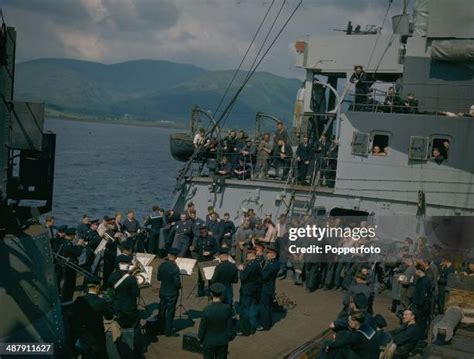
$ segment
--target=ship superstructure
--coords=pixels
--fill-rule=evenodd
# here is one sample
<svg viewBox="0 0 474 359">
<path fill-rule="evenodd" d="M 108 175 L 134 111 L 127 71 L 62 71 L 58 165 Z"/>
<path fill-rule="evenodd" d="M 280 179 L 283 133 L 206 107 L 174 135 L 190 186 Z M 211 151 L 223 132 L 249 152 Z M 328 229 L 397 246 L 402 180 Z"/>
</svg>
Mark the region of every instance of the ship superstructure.
<svg viewBox="0 0 474 359">
<path fill-rule="evenodd" d="M 315 142 L 322 133 L 335 136 L 338 146 L 334 188 L 321 186 L 324 182 L 319 171 L 310 171 L 309 185 L 297 185 L 292 177 L 283 180 L 265 179 L 242 180 L 226 178 L 223 185 L 216 185 L 214 176 L 202 176 L 189 161 L 178 178 L 176 208 L 183 209 L 190 200 L 200 209 L 212 205 L 220 212 L 228 212 L 235 217 L 250 207 L 261 213 L 313 214 L 406 215 L 474 215 L 474 142 L 474 118 L 469 113 L 474 101 L 474 3 L 464 0 L 445 1 L 437 0 L 415 2 L 413 16 L 408 15 L 406 6 L 402 14 L 392 18 L 393 34 L 383 34 L 380 28 L 372 27 L 364 31 L 349 25 L 344 33 L 311 36 L 295 43 L 296 65 L 306 70 L 306 78 L 297 96 L 293 128 L 294 135 L 308 134 Z M 362 65 L 371 83 L 362 103 L 357 103 L 350 80 L 355 65 Z M 400 105 L 388 108 L 383 104 L 389 87 L 393 87 L 402 101 Z M 403 102 L 407 97 L 413 95 L 418 99 L 417 108 L 407 111 Z M 435 160 L 433 150 L 443 147 L 444 153 L 442 160 Z M 376 146 L 382 149 L 381 153 L 373 153 Z"/>
</svg>

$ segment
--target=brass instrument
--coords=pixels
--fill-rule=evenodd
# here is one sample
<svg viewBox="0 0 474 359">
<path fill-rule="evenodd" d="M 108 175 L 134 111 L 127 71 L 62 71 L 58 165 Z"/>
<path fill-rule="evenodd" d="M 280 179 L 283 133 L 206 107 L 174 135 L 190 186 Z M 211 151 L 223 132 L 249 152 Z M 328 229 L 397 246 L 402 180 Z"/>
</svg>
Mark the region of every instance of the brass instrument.
<svg viewBox="0 0 474 359">
<path fill-rule="evenodd" d="M 138 285 L 142 287 L 147 285 L 146 280 L 146 270 L 145 268 L 140 261 L 135 258 L 134 258 L 132 267 L 128 270 L 130 275 L 135 277 L 137 281 Z"/>
</svg>

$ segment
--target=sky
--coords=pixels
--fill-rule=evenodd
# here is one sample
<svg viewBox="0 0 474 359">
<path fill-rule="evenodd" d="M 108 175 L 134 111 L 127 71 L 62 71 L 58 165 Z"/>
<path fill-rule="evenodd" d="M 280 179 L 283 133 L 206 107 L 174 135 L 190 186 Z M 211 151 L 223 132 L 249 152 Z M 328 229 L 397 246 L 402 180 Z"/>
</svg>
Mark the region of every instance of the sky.
<svg viewBox="0 0 474 359">
<path fill-rule="evenodd" d="M 281 6 L 284 5 L 274 28 L 278 30 L 300 0 L 0 0 L 6 24 L 16 27 L 18 44 L 17 49 L 17 63 L 39 58 L 70 58 L 108 63 L 114 63 L 139 59 L 157 59 L 191 64 L 211 70 L 234 69 L 238 66 L 268 8 L 273 4 L 268 16 L 243 68 L 249 68 L 266 33 Z M 288 77 L 303 77 L 303 72 L 294 66 L 295 55 L 294 42 L 315 34 L 327 34 L 346 27 L 347 21 L 364 26 L 368 24 L 381 25 L 389 0 L 303 0 L 303 3 L 267 56 L 259 69 Z M 402 0 L 394 0 L 388 17 L 400 13 Z M 384 30 L 388 32 L 391 25 L 388 20 Z"/>
</svg>

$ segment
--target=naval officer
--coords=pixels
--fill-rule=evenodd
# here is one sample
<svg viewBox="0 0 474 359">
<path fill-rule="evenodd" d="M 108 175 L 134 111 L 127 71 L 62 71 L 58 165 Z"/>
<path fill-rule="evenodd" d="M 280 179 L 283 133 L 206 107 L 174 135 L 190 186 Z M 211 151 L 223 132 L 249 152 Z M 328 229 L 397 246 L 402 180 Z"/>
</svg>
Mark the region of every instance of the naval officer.
<svg viewBox="0 0 474 359">
<path fill-rule="evenodd" d="M 232 284 L 238 282 L 238 272 L 237 268 L 235 264 L 229 261 L 229 249 L 223 246 L 219 251 L 219 257 L 220 263 L 216 267 L 212 278 L 210 283 L 219 283 L 223 284 L 225 288 L 224 293 L 222 297 L 222 303 L 229 304 L 232 308 L 233 300 L 233 289 Z"/>
<path fill-rule="evenodd" d="M 262 270 L 262 290 L 260 296 L 260 319 L 263 330 L 269 330 L 272 325 L 272 308 L 275 295 L 276 286 L 275 283 L 278 273 L 280 269 L 280 265 L 277 259 L 278 251 L 272 244 L 267 247 L 267 260 Z"/>
<path fill-rule="evenodd" d="M 157 278 L 161 283 L 159 297 L 160 297 L 158 323 L 159 331 L 169 337 L 174 336 L 179 336 L 179 334 L 173 332 L 173 323 L 175 315 L 176 307 L 179 295 L 179 290 L 181 289 L 180 272 L 178 265 L 176 263 L 177 256 L 180 251 L 176 248 L 170 248 L 168 251 L 168 260 L 164 262 L 159 266 L 158 271 Z"/>
<path fill-rule="evenodd" d="M 65 231 L 65 241 L 61 247 L 59 254 L 68 259 L 66 263 L 72 263 L 78 266 L 78 259 L 81 254 L 85 244 L 81 238 L 78 242 L 77 245 L 72 242 L 75 240 L 76 234 L 76 228 L 67 228 Z M 62 302 L 72 301 L 76 286 L 77 271 L 64 263 L 64 268 L 62 294 Z"/>
<path fill-rule="evenodd" d="M 200 262 L 212 261 L 218 249 L 218 245 L 215 237 L 209 235 L 207 227 L 205 224 L 201 224 L 199 236 L 196 240 L 194 244 L 191 248 L 193 252 L 197 255 L 197 261 Z M 198 297 L 205 296 L 205 278 L 201 275 L 201 271 L 198 271 Z"/>
<path fill-rule="evenodd" d="M 78 335 L 81 345 L 81 355 L 83 359 L 107 358 L 106 341 L 103 319 L 111 320 L 113 316 L 112 308 L 106 300 L 100 297 L 101 287 L 101 278 L 96 276 L 90 276 L 87 278 L 88 288 L 88 293 L 77 298 L 74 303 L 75 322 L 78 331 Z"/>
<path fill-rule="evenodd" d="M 138 318 L 137 298 L 139 297 L 140 291 L 135 277 L 129 274 L 129 270 L 131 266 L 132 260 L 131 256 L 121 254 L 117 257 L 118 269 L 111 274 L 109 278 L 109 287 L 113 289 L 114 293 L 113 298 L 113 303 L 114 313 L 118 322 L 122 328 L 132 328 L 137 324 Z"/>
<path fill-rule="evenodd" d="M 227 358 L 228 350 L 228 344 L 230 337 L 230 333 L 232 321 L 232 311 L 230 305 L 223 303 L 221 299 L 225 290 L 225 286 L 220 283 L 213 283 L 210 287 L 212 302 L 203 311 L 202 318 L 200 322 L 198 337 L 203 346 L 203 359 L 223 359 Z"/>
<path fill-rule="evenodd" d="M 240 306 L 240 320 L 241 330 L 238 334 L 246 336 L 254 333 L 256 329 L 257 323 L 258 299 L 259 300 L 262 283 L 262 272 L 260 264 L 256 259 L 256 254 L 254 248 L 249 248 L 247 252 L 247 261 L 245 265 L 241 264 L 238 268 L 240 272 L 241 287 L 240 288 L 240 298 L 239 302 Z"/>
</svg>

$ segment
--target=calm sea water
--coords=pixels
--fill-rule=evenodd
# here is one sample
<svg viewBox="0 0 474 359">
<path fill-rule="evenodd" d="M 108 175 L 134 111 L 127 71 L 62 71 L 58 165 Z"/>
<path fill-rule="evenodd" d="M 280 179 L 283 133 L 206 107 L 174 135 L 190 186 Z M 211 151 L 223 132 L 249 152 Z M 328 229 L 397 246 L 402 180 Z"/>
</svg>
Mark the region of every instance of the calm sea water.
<svg viewBox="0 0 474 359">
<path fill-rule="evenodd" d="M 77 225 L 85 212 L 92 217 L 101 218 L 105 215 L 112 216 L 116 211 L 125 212 L 130 208 L 135 210 L 139 220 L 149 213 L 154 204 L 167 208 L 173 203 L 173 190 L 177 173 L 183 164 L 172 159 L 169 148 L 169 135 L 175 131 L 169 129 L 109 124 L 77 122 L 63 120 L 47 119 L 45 123 L 45 129 L 57 133 L 53 212 L 57 224 Z"/>
</svg>

